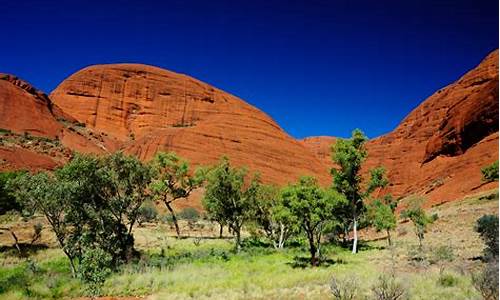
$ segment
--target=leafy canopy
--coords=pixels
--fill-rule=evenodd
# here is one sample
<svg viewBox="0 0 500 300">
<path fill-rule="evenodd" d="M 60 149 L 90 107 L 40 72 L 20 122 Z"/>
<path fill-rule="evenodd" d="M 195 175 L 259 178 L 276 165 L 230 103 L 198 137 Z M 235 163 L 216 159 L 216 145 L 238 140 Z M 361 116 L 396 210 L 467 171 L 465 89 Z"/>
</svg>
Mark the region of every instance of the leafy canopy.
<svg viewBox="0 0 500 300">
<path fill-rule="evenodd" d="M 389 230 L 393 230 L 396 228 L 397 220 L 393 210 L 390 204 L 383 203 L 381 200 L 375 200 L 370 206 L 368 215 L 371 223 L 377 231 Z"/>
<path fill-rule="evenodd" d="M 357 129 L 354 130 L 350 139 L 341 139 L 337 140 L 332 149 L 332 159 L 339 167 L 339 169 L 332 169 L 331 172 L 333 176 L 333 185 L 336 189 L 339 192 L 346 196 L 353 205 L 358 206 L 363 197 L 360 185 L 362 179 L 360 175 L 361 166 L 367 156 L 367 152 L 364 146 L 367 139 L 361 130 Z"/>
<path fill-rule="evenodd" d="M 493 258 L 498 258 L 499 246 L 499 242 L 498 237 L 499 233 L 498 229 L 499 225 L 499 220 L 498 216 L 494 215 L 485 215 L 480 218 L 477 221 L 475 229 L 480 235 L 484 241 L 486 245 L 484 252 L 487 259 L 489 260 Z"/>
<path fill-rule="evenodd" d="M 167 153 L 163 152 L 158 152 L 151 162 L 153 170 L 156 176 L 151 185 L 151 189 L 157 198 L 164 198 L 164 200 L 170 202 L 180 198 L 184 198 L 188 197 L 191 191 L 201 185 L 204 179 L 204 169 L 199 168 L 191 176 L 189 168 L 189 163 L 172 152 Z"/>
<path fill-rule="evenodd" d="M 248 184 L 245 181 L 248 172 L 242 168 L 233 168 L 230 163 L 228 157 L 223 157 L 218 164 L 207 173 L 207 183 L 205 189 L 205 194 L 202 203 L 209 217 L 229 226 L 236 236 L 236 246 L 239 250 L 241 228 L 245 222 L 251 219 L 251 215 L 252 207 L 260 187 L 260 180 L 258 175 L 255 175 Z"/>
<path fill-rule="evenodd" d="M 499 164 L 498 159 L 497 161 L 488 166 L 485 167 L 481 169 L 481 170 L 483 177 L 483 181 L 488 182 L 498 181 L 499 175 L 498 168 L 499 170 Z"/>
<path fill-rule="evenodd" d="M 346 199 L 339 193 L 331 189 L 323 189 L 319 187 L 315 179 L 311 177 L 302 177 L 298 183 L 289 186 L 283 189 L 282 194 L 284 211 L 290 224 L 295 227 L 295 230 L 303 230 L 308 239 L 311 256 L 311 263 L 314 267 L 318 262 L 316 257 L 318 253 L 322 235 L 327 228 L 336 222 L 336 211 L 347 203 Z"/>
<path fill-rule="evenodd" d="M 149 166 L 141 162 L 136 158 L 119 152 L 108 156 L 100 157 L 89 155 L 76 155 L 72 160 L 52 174 L 44 172 L 32 175 L 27 173 L 13 181 L 13 189 L 17 199 L 31 212 L 40 212 L 44 214 L 56 236 L 60 246 L 69 259 L 74 273 L 76 272 L 75 260 L 81 263 L 87 252 L 98 248 L 110 256 L 113 267 L 130 258 L 133 250 L 133 242 L 132 229 L 137 219 L 141 205 L 150 197 L 147 189 L 153 175 Z"/>
</svg>

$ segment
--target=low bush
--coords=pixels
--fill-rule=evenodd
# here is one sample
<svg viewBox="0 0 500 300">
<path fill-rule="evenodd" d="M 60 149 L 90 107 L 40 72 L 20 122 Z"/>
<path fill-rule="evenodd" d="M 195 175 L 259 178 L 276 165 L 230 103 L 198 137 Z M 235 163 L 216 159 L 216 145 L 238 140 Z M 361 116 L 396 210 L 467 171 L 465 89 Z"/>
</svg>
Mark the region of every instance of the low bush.
<svg viewBox="0 0 500 300">
<path fill-rule="evenodd" d="M 458 278 L 451 274 L 442 272 L 444 273 L 441 273 L 438 279 L 438 283 L 440 286 L 447 287 L 452 287 L 457 285 L 458 283 Z"/>
<path fill-rule="evenodd" d="M 140 206 L 138 213 L 138 217 L 137 220 L 139 225 L 142 225 L 143 223 L 155 221 L 158 215 L 158 211 L 157 210 L 154 206 L 150 205 Z"/>
<path fill-rule="evenodd" d="M 431 263 L 448 262 L 452 262 L 455 258 L 455 256 L 453 248 L 449 245 L 443 245 L 436 248 L 432 251 Z"/>
<path fill-rule="evenodd" d="M 393 276 L 381 275 L 378 280 L 372 288 L 372 292 L 375 299 L 380 300 L 396 300 L 403 299 L 406 295 L 405 289 L 401 283 Z"/>
<path fill-rule="evenodd" d="M 42 235 L 43 225 L 43 224 L 39 222 L 33 225 L 33 227 L 34 231 L 32 237 L 31 244 L 34 244 L 40 240 Z"/>
<path fill-rule="evenodd" d="M 498 260 L 499 245 L 499 241 L 498 239 L 499 233 L 498 229 L 499 225 L 499 221 L 498 216 L 494 215 L 484 215 L 478 219 L 476 224 L 475 231 L 479 233 L 484 242 L 486 246 L 484 250 L 484 255 L 486 260 L 492 260 L 490 259 Z"/>
<path fill-rule="evenodd" d="M 200 213 L 195 209 L 191 207 L 188 207 L 183 209 L 178 213 L 178 217 L 181 219 L 187 220 L 190 221 L 195 221 L 199 219 L 200 217 Z"/>
<path fill-rule="evenodd" d="M 499 161 L 496 161 L 490 165 L 483 168 L 481 170 L 484 182 L 489 182 L 498 181 L 499 177 Z"/>
<path fill-rule="evenodd" d="M 341 279 L 333 278 L 330 283 L 330 290 L 335 300 L 352 300 L 357 299 L 359 292 L 359 288 L 360 284 L 358 279 L 353 276 L 342 278 Z"/>
<path fill-rule="evenodd" d="M 101 289 L 107 277 L 111 274 L 112 258 L 108 253 L 103 250 L 99 248 L 93 249 L 87 249 L 84 254 L 81 261 L 79 269 L 79 276 L 82 281 L 87 285 L 87 293 L 91 296 L 99 296 L 101 292 Z"/>
<path fill-rule="evenodd" d="M 475 289 L 482 295 L 483 299 L 488 300 L 499 300 L 499 277 L 498 260 L 493 260 L 485 264 L 482 270 L 477 273 L 472 274 L 472 282 Z"/>
</svg>

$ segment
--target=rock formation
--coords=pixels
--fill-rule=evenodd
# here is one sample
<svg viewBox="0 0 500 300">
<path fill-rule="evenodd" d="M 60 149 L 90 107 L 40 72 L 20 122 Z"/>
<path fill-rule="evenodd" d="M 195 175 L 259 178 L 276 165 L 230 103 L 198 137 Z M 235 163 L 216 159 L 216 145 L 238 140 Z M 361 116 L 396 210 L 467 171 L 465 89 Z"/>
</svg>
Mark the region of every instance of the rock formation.
<svg viewBox="0 0 500 300">
<path fill-rule="evenodd" d="M 387 190 L 398 197 L 413 194 L 420 194 L 427 198 L 430 205 L 458 199 L 472 192 L 495 187 L 496 184 L 482 184 L 480 169 L 498 159 L 498 49 L 485 58 L 480 64 L 457 81 L 438 91 L 427 99 L 409 114 L 394 131 L 372 140 L 367 143 L 368 155 L 365 170 L 380 165 L 386 168 L 392 184 Z M 331 138 L 326 137 L 304 139 L 302 143 L 317 153 L 324 153 L 317 156 L 326 164 L 325 156 L 331 144 Z"/>
<path fill-rule="evenodd" d="M 236 165 L 245 166 L 261 173 L 263 181 L 282 184 L 294 181 L 301 175 L 316 175 L 323 184 L 329 181 L 327 170 L 305 147 L 287 134 L 266 114 L 238 98 L 188 76 L 150 66 L 134 64 L 92 65 L 72 75 L 61 83 L 49 97 L 67 113 L 97 132 L 104 133 L 121 141 L 124 150 L 146 160 L 150 158 L 158 151 L 174 151 L 197 165 L 202 164 L 213 164 L 223 155 L 227 155 Z"/>
<path fill-rule="evenodd" d="M 113 150 L 113 144 L 111 140 L 88 131 L 73 118 L 66 114 L 49 99 L 47 95 L 36 89 L 28 83 L 14 76 L 6 74 L 0 74 L 0 170 L 9 169 L 52 169 L 69 158 L 72 151 L 100 153 Z"/>
<path fill-rule="evenodd" d="M 73 151 L 97 153 L 104 153 L 122 150 L 148 161 L 157 151 L 174 151 L 197 165 L 213 164 L 223 155 L 227 155 L 237 166 L 246 166 L 252 171 L 259 171 L 264 182 L 282 184 L 294 181 L 301 175 L 315 175 L 324 186 L 332 182 L 328 171 L 332 166 L 330 148 L 335 141 L 334 137 L 312 137 L 297 141 L 284 132 L 268 115 L 240 99 L 191 77 L 150 66 L 134 64 L 91 65 L 77 72 L 65 80 L 48 96 L 14 76 L 0 74 L 0 169 L 51 169 L 67 160 Z M 414 194 L 425 195 L 429 205 L 458 199 L 472 192 L 492 188 L 498 185 L 482 183 L 480 169 L 498 159 L 498 51 L 493 51 L 481 64 L 454 83 L 438 91 L 410 113 L 394 131 L 367 142 L 368 157 L 364 170 L 381 165 L 387 168 L 391 183 L 387 190 L 398 197 Z M 190 204 L 199 205 L 195 198 Z"/>
</svg>

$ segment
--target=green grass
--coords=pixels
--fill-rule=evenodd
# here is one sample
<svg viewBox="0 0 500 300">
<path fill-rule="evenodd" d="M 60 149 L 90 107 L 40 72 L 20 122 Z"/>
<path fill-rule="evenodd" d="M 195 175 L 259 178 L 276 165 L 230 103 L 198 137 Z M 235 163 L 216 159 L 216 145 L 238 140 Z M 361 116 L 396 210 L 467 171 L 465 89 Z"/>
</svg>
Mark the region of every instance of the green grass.
<svg viewBox="0 0 500 300">
<path fill-rule="evenodd" d="M 237 254 L 232 251 L 232 244 L 226 240 L 204 240 L 196 245 L 193 239 L 185 239 L 165 238 L 163 244 L 143 251 L 141 259 L 127 265 L 107 279 L 103 288 L 103 295 L 124 296 L 149 296 L 153 299 L 322 299 L 330 297 L 329 284 L 333 277 L 356 276 L 362 284 L 360 288 L 360 300 L 370 296 L 372 286 L 381 272 L 387 272 L 389 268 L 387 260 L 388 250 L 381 250 L 375 247 L 367 248 L 356 255 L 352 255 L 349 250 L 334 246 L 323 246 L 323 254 L 335 262 L 329 265 L 315 268 L 294 266 L 295 257 L 308 257 L 303 247 L 286 249 L 282 251 L 259 247 L 250 247 Z M 58 249 L 43 250 L 31 257 L 32 263 L 22 259 L 0 256 L 0 299 L 69 299 L 84 295 L 84 288 L 79 280 L 71 278 L 68 262 Z M 455 272 L 446 272 L 447 276 L 452 278 L 453 283 L 449 284 L 449 278 L 444 281 L 437 268 L 431 268 L 421 273 L 417 272 L 405 273 L 401 275 L 405 283 L 411 283 L 407 287 L 412 299 L 476 299 L 477 294 L 472 287 L 469 277 Z"/>
<path fill-rule="evenodd" d="M 166 226 L 158 225 L 141 227 L 134 231 L 136 245 L 142 256 L 132 263 L 125 265 L 107 279 L 102 291 L 105 296 L 146 296 L 150 299 L 330 299 L 329 285 L 333 277 L 340 279 L 355 276 L 360 283 L 358 299 L 373 299 L 371 288 L 375 285 L 380 274 L 395 273 L 397 278 L 404 286 L 410 299 L 481 299 L 472 286 L 470 272 L 480 266 L 480 262 L 470 259 L 481 255 L 484 245 L 473 229 L 476 219 L 484 214 L 497 213 L 498 203 L 496 190 L 488 193 L 481 193 L 460 202 L 450 203 L 434 208 L 441 216 L 430 228 L 424 241 L 426 263 L 416 263 L 410 260 L 409 254 L 415 249 L 418 243 L 410 223 L 401 223 L 394 233 L 395 251 L 386 249 L 386 240 L 380 240 L 362 244 L 362 251 L 354 255 L 348 250 L 332 245 L 322 246 L 322 253 L 334 263 L 316 268 L 296 267 L 297 257 L 307 260 L 308 252 L 304 245 L 279 251 L 247 240 L 243 251 L 237 254 L 233 252 L 233 241 L 229 239 L 213 239 L 209 233 L 193 232 L 193 236 L 205 236 L 204 240 L 195 238 L 176 239 Z M 85 288 L 79 280 L 71 277 L 68 261 L 59 249 L 41 249 L 30 256 L 31 263 L 24 258 L 15 257 L 15 251 L 0 252 L 0 299 L 72 299 L 85 295 Z"/>
<path fill-rule="evenodd" d="M 78 280 L 71 278 L 68 260 L 59 253 L 56 256 L 50 255 L 48 259 L 42 259 L 37 260 L 33 259 L 20 261 L 9 266 L 4 266 L 0 267 L 0 299 L 54 299 L 69 298 L 78 296 L 81 289 L 81 284 Z"/>
<path fill-rule="evenodd" d="M 350 255 L 347 250 L 335 247 L 326 248 L 327 256 L 343 262 L 326 267 L 312 268 L 293 267 L 294 257 L 299 256 L 306 256 L 306 252 L 301 249 L 292 249 L 281 251 L 254 249 L 249 249 L 239 254 L 227 252 L 227 258 L 221 258 L 217 250 L 213 256 L 210 251 L 206 252 L 207 247 L 215 247 L 226 248 L 228 244 L 224 241 L 211 241 L 204 246 L 205 250 L 196 250 L 192 255 L 193 259 L 180 264 L 167 271 L 157 268 L 146 269 L 139 272 L 126 269 L 120 274 L 114 275 L 106 283 L 104 289 L 105 294 L 120 295 L 141 295 L 158 294 L 159 299 L 193 298 L 218 298 L 225 294 L 230 299 L 244 297 L 253 299 L 261 297 L 268 298 L 269 294 L 278 293 L 282 295 L 312 289 L 320 296 L 328 294 L 327 286 L 333 274 L 356 271 L 362 275 L 374 271 L 370 266 L 365 266 L 361 263 L 367 258 L 368 252 L 364 252 L 357 256 Z M 187 240 L 180 240 L 178 246 L 182 248 Z"/>
</svg>

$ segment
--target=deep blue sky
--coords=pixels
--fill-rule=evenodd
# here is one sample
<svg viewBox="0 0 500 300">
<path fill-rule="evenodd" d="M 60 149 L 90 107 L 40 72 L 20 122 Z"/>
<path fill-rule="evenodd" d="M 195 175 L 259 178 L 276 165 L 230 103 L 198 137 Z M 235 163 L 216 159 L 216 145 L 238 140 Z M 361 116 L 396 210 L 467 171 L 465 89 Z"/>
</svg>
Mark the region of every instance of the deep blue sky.
<svg viewBox="0 0 500 300">
<path fill-rule="evenodd" d="M 90 64 L 124 62 L 145 63 L 188 74 L 242 98 L 271 115 L 287 132 L 298 138 L 314 135 L 348 136 L 353 128 L 359 127 L 372 137 L 391 131 L 411 110 L 436 90 L 450 83 L 480 62 L 483 57 L 498 46 L 498 4 L 497 0 L 361 1 L 236 1 L 158 1 L 42 1 L 0 0 L 1 39 L 0 56 L 0 71 L 16 74 L 48 93 L 61 81 L 75 71 Z"/>
</svg>

